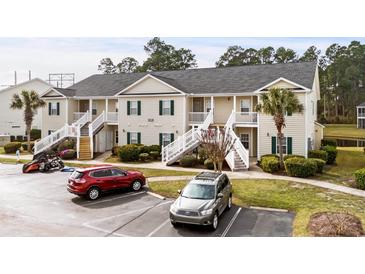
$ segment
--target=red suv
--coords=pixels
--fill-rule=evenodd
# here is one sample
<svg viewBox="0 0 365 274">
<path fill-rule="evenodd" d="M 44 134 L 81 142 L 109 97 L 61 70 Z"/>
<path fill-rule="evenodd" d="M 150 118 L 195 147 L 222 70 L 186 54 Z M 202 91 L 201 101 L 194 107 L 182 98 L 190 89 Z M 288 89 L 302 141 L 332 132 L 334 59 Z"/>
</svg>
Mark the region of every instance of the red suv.
<svg viewBox="0 0 365 274">
<path fill-rule="evenodd" d="M 144 175 L 140 172 L 136 171 L 128 171 L 122 170 L 116 167 L 108 166 L 100 166 L 98 167 L 94 167 L 82 169 L 77 169 L 69 176 L 67 188 L 69 192 L 81 196 L 85 196 L 91 200 L 95 200 L 104 192 L 124 188 L 130 188 L 135 191 L 139 191 L 146 182 Z"/>
</svg>

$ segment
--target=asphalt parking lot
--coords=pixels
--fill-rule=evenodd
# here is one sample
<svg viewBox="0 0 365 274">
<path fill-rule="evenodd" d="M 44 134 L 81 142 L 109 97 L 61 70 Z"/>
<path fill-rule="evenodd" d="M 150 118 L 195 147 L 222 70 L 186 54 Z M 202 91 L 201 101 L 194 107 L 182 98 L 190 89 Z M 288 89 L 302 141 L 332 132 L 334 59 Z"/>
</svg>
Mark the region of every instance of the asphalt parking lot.
<svg viewBox="0 0 365 274">
<path fill-rule="evenodd" d="M 160 237 L 177 237 L 181 236 L 194 237 L 207 237 L 211 236 L 220 237 L 269 236 L 291 236 L 294 213 L 279 212 L 246 208 L 235 207 L 221 215 L 218 229 L 213 232 L 201 227 L 186 225 L 181 225 L 176 228 L 172 227 L 168 218 L 169 208 L 173 200 L 163 200 L 148 194 L 146 189 L 137 193 L 122 191 L 106 195 L 95 201 L 89 201 L 68 193 L 66 189 L 67 178 L 69 173 L 64 172 L 21 174 L 21 165 L 10 165 L 0 164 L 0 188 L 1 192 L 0 207 L 0 236 L 101 236 Z"/>
</svg>

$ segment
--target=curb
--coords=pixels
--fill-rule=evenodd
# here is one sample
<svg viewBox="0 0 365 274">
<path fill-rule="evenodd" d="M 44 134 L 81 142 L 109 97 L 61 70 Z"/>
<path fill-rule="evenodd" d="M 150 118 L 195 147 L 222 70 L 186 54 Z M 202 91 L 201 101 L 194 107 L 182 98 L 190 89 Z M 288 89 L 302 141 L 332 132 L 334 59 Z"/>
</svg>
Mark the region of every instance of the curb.
<svg viewBox="0 0 365 274">
<path fill-rule="evenodd" d="M 287 213 L 289 211 L 285 209 L 270 208 L 262 207 L 253 206 L 248 207 L 251 209 L 263 210 L 277 212 L 283 212 Z"/>
<path fill-rule="evenodd" d="M 157 198 L 162 200 L 166 200 L 166 197 L 160 195 L 149 191 L 146 192 L 146 193 Z"/>
</svg>

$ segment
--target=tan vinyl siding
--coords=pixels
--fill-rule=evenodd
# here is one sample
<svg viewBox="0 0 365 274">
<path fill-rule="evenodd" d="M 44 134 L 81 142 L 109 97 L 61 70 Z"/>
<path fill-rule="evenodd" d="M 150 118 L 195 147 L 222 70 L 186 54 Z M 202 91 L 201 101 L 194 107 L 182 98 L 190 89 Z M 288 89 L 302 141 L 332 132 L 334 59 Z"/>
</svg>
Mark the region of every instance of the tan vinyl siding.
<svg viewBox="0 0 365 274">
<path fill-rule="evenodd" d="M 233 97 L 215 97 L 214 100 L 214 123 L 217 124 L 225 124 L 227 121 L 229 117 L 232 112 L 233 106 Z"/>
<path fill-rule="evenodd" d="M 160 81 L 150 78 L 146 78 L 146 79 L 142 81 L 128 90 L 122 93 L 125 94 L 139 94 L 154 93 L 152 94 L 161 93 L 172 93 L 172 92 L 176 93 L 177 91 L 165 84 L 160 82 Z"/>
<path fill-rule="evenodd" d="M 78 112 L 78 104 L 77 100 L 72 99 L 68 99 L 68 123 L 71 124 L 74 122 L 74 113 L 77 112 Z"/>
<path fill-rule="evenodd" d="M 48 131 L 51 130 L 57 130 L 62 127 L 66 124 L 66 118 L 68 114 L 66 112 L 66 99 L 64 98 L 60 98 L 58 99 L 46 99 L 46 105 L 47 106 L 42 109 L 43 116 L 42 114 L 43 119 L 42 126 L 42 138 L 48 135 Z M 59 102 L 60 104 L 60 115 L 52 115 L 50 116 L 48 112 L 48 103 L 50 102 Z"/>
<path fill-rule="evenodd" d="M 143 96 L 145 97 L 133 98 L 119 98 L 119 110 L 118 114 L 119 124 L 119 142 L 121 146 L 127 143 L 127 132 L 141 132 L 141 143 L 148 145 L 159 144 L 159 133 L 174 133 L 174 137 L 175 139 L 185 132 L 184 117 L 185 113 L 183 112 L 184 96 Z M 159 100 L 174 100 L 174 115 L 167 115 L 159 116 Z M 141 101 L 141 115 L 127 115 L 127 101 L 134 101 L 132 100 Z"/>
<path fill-rule="evenodd" d="M 303 114 L 294 114 L 291 116 L 286 116 L 286 126 L 284 129 L 284 135 L 288 137 L 292 137 L 293 143 L 292 152 L 293 154 L 306 155 L 306 140 L 305 113 L 306 109 L 305 108 Z M 259 122 L 259 156 L 266 154 L 271 154 L 271 136 L 277 136 L 277 131 L 272 116 L 265 115 L 260 113 L 258 118 Z M 301 104 L 305 107 L 305 93 L 296 93 L 297 96 Z"/>
<path fill-rule="evenodd" d="M 252 158 L 252 156 L 257 156 L 257 130 L 256 128 L 248 127 L 236 127 L 235 130 L 236 135 L 241 139 L 241 134 L 246 133 L 244 134 L 249 134 L 249 154 Z"/>
</svg>

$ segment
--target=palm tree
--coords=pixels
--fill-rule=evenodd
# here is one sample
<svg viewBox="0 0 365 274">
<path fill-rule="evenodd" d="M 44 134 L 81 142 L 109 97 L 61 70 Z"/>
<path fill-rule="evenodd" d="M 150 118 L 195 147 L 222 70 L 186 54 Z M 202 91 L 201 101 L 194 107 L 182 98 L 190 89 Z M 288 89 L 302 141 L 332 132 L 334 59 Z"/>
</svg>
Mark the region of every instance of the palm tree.
<svg viewBox="0 0 365 274">
<path fill-rule="evenodd" d="M 10 104 L 10 108 L 13 109 L 23 109 L 24 111 L 24 121 L 26 125 L 27 141 L 27 147 L 29 152 L 31 152 L 30 141 L 30 134 L 33 120 L 34 114 L 37 109 L 46 105 L 45 101 L 39 98 L 38 94 L 33 90 L 31 91 L 23 90 L 20 95 L 18 94 L 14 94 L 12 100 Z"/>
<path fill-rule="evenodd" d="M 293 92 L 287 89 L 277 88 L 272 88 L 266 93 L 261 95 L 261 102 L 256 107 L 256 111 L 272 116 L 277 130 L 277 136 L 279 143 L 279 147 L 280 165 L 283 169 L 283 149 L 282 142 L 284 138 L 284 135 L 282 131 L 285 126 L 285 115 L 288 113 L 302 113 L 303 109 L 303 105 L 299 103 L 298 99 Z"/>
</svg>

